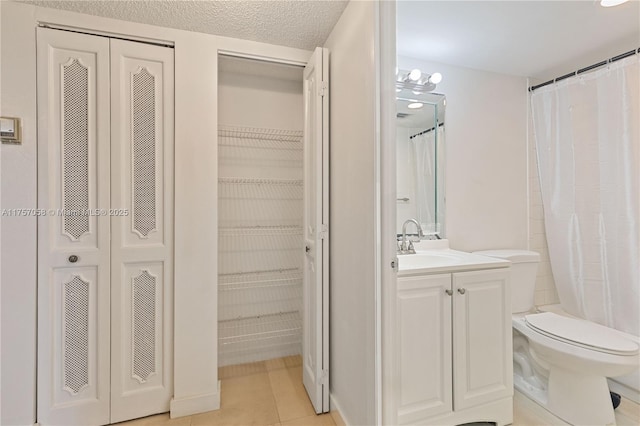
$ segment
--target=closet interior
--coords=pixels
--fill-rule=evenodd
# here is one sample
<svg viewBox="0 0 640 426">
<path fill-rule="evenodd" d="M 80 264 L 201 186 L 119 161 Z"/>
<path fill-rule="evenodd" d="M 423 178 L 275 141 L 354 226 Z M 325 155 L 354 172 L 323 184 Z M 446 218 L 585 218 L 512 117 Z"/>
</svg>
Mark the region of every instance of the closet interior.
<svg viewBox="0 0 640 426">
<path fill-rule="evenodd" d="M 218 112 L 218 208 L 219 246 L 217 255 L 218 267 L 218 346 L 220 367 L 300 354 L 302 342 L 302 316 L 303 240 L 302 233 L 303 209 L 303 71 L 300 67 L 221 55 L 219 59 L 218 92 L 219 99 Z"/>
</svg>

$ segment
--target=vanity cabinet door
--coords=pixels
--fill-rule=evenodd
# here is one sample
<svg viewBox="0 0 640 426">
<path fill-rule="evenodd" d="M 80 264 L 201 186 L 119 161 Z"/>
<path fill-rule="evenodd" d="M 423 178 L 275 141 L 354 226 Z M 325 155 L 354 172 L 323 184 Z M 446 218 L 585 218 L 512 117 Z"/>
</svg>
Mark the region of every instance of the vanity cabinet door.
<svg viewBox="0 0 640 426">
<path fill-rule="evenodd" d="M 396 332 L 399 339 L 399 354 L 397 361 L 399 396 L 397 402 L 397 418 L 399 424 L 414 424 L 422 419 L 452 411 L 451 346 L 451 276 L 447 274 L 416 277 L 398 278 L 398 319 Z"/>
<path fill-rule="evenodd" d="M 460 410 L 513 395 L 511 314 L 510 303 L 509 269 L 501 269 L 456 273 L 452 274 L 453 292 L 453 330 L 454 376 L 454 409 Z"/>
</svg>

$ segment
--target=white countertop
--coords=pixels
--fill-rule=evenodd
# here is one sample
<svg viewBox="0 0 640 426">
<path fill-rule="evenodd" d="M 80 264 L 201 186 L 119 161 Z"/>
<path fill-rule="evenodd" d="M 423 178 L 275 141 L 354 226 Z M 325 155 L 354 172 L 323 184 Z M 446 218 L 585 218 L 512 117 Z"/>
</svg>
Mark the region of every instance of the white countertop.
<svg viewBox="0 0 640 426">
<path fill-rule="evenodd" d="M 507 260 L 501 259 L 465 252 L 449 249 L 447 240 L 439 240 L 437 241 L 426 241 L 415 244 L 416 248 L 416 254 L 398 255 L 398 276 L 404 276 L 419 275 L 439 273 L 448 273 L 475 270 L 509 267 L 511 263 Z"/>
</svg>

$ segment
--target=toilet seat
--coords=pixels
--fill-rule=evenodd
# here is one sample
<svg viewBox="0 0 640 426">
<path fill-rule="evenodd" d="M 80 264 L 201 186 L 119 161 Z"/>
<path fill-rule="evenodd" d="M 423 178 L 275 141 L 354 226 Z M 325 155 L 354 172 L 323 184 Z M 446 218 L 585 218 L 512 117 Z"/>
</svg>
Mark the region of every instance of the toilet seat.
<svg viewBox="0 0 640 426">
<path fill-rule="evenodd" d="M 637 355 L 640 349 L 638 344 L 628 339 L 623 338 L 607 327 L 584 320 L 571 318 L 555 314 L 551 312 L 524 315 L 525 324 L 531 329 L 550 338 L 564 342 L 575 346 L 579 346 L 591 350 L 609 354 L 627 356 Z"/>
</svg>

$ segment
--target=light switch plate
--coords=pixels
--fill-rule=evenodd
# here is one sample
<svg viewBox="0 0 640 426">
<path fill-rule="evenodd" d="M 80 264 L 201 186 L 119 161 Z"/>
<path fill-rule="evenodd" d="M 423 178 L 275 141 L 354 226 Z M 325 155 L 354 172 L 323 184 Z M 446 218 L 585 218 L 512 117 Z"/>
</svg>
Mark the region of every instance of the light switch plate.
<svg viewBox="0 0 640 426">
<path fill-rule="evenodd" d="M 21 126 L 20 119 L 15 117 L 0 117 L 0 136 L 2 143 L 13 144 L 21 144 Z"/>
</svg>

